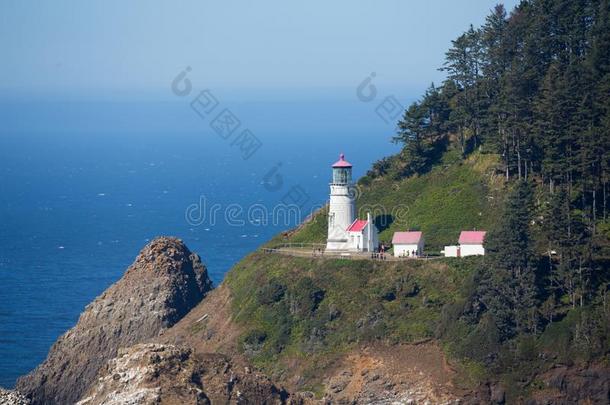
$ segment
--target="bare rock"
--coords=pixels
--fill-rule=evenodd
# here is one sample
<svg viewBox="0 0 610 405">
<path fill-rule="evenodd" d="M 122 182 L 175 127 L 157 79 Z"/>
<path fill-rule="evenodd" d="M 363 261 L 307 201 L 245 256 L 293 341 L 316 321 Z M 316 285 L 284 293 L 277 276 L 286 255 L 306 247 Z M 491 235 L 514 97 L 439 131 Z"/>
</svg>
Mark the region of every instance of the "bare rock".
<svg viewBox="0 0 610 405">
<path fill-rule="evenodd" d="M 0 387 L 0 405 L 29 405 L 30 403 L 29 399 L 20 393 L 16 391 L 10 390 L 6 390 Z"/>
<path fill-rule="evenodd" d="M 197 255 L 190 252 L 180 239 L 161 237 L 154 240 L 143 249 L 121 279 L 109 288 L 86 307 L 77 324 L 58 339 L 51 349 L 46 360 L 32 372 L 18 380 L 16 388 L 31 398 L 34 404 L 62 404 L 73 403 L 79 399 L 95 378 L 100 368 L 110 359 L 115 357 L 119 347 L 131 346 L 156 336 L 162 331 L 178 322 L 188 311 L 198 304 L 212 287 L 207 271 Z"/>
<path fill-rule="evenodd" d="M 585 367 L 580 367 L 575 365 L 571 367 L 563 366 L 557 366 L 541 374 L 539 378 L 544 384 L 545 388 L 531 398 L 531 403 L 535 404 L 556 403 L 566 404 L 577 403 L 606 404 L 610 402 L 610 368 L 604 364 L 592 364 Z"/>
<path fill-rule="evenodd" d="M 257 373 L 244 373 L 234 366 L 226 356 L 218 354 L 195 354 L 191 348 L 149 343 L 136 345 L 126 349 L 120 349 L 117 357 L 109 361 L 108 365 L 103 371 L 96 382 L 76 405 L 167 404 L 255 403 L 260 404 L 278 404 L 286 402 L 288 395 L 284 390 L 278 388 L 266 377 Z"/>
<path fill-rule="evenodd" d="M 500 385 L 499 384 L 495 384 L 490 386 L 490 399 L 492 403 L 497 404 L 504 404 L 505 402 L 505 392 L 504 388 Z"/>
</svg>

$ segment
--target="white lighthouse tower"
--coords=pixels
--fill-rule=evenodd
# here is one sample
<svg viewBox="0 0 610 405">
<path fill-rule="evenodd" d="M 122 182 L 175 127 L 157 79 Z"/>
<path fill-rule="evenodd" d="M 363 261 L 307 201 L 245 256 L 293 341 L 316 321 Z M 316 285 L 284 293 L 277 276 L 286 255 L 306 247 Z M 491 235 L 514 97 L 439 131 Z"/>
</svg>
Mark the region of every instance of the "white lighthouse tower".
<svg viewBox="0 0 610 405">
<path fill-rule="evenodd" d="M 333 178 L 330 184 L 330 198 L 328 218 L 328 229 L 327 250 L 348 250 L 349 246 L 348 244 L 349 240 L 347 230 L 356 218 L 355 196 L 352 187 L 352 165 L 346 161 L 343 154 L 341 154 L 338 161 L 332 165 Z"/>
<path fill-rule="evenodd" d="M 378 244 L 378 232 L 368 212 L 366 220 L 357 219 L 356 212 L 356 195 L 352 179 L 352 165 L 346 161 L 344 155 L 340 153 L 339 160 L 332 165 L 333 177 L 330 186 L 330 197 L 328 217 L 328 234 L 326 250 L 359 252 L 374 251 Z"/>
</svg>

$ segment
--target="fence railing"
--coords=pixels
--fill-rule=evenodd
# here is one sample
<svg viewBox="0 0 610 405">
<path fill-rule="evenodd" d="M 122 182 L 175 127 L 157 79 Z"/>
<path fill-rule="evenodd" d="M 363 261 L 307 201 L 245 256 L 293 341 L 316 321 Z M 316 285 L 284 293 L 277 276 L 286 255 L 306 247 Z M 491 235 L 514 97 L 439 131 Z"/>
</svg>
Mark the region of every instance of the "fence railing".
<svg viewBox="0 0 610 405">
<path fill-rule="evenodd" d="M 397 261 L 418 260 L 430 260 L 443 258 L 436 256 L 430 256 L 426 255 L 417 257 L 395 257 L 388 253 L 358 252 L 326 251 L 326 244 L 304 243 L 283 243 L 271 247 L 261 248 L 261 252 L 272 254 L 279 254 L 289 256 L 316 258 L 327 258 L 351 260 Z"/>
<path fill-rule="evenodd" d="M 276 245 L 273 246 L 272 249 L 283 248 L 299 248 L 303 249 L 307 248 L 316 249 L 324 249 L 326 248 L 326 244 L 320 243 L 298 243 L 290 242 L 291 243 L 286 242 L 288 243 L 283 243 Z"/>
</svg>

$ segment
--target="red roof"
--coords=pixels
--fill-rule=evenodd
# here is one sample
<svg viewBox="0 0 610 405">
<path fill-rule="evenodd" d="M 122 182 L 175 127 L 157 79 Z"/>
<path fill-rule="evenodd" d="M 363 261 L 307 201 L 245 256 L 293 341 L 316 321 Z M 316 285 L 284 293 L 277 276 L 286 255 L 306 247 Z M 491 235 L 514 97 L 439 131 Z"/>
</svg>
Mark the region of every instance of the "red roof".
<svg viewBox="0 0 610 405">
<path fill-rule="evenodd" d="M 365 228 L 368 223 L 368 221 L 367 220 L 363 220 L 357 219 L 348 227 L 347 231 L 350 232 L 360 232 Z"/>
<path fill-rule="evenodd" d="M 350 163 L 344 159 L 344 155 L 342 152 L 339 156 L 339 160 L 332 165 L 333 168 L 345 168 L 352 167 L 351 163 Z"/>
<path fill-rule="evenodd" d="M 395 232 L 392 239 L 392 244 L 418 244 L 422 237 L 422 231 L 408 231 L 406 232 Z"/>
<path fill-rule="evenodd" d="M 483 244 L 486 233 L 486 231 L 462 231 L 459 238 L 459 244 Z"/>
</svg>

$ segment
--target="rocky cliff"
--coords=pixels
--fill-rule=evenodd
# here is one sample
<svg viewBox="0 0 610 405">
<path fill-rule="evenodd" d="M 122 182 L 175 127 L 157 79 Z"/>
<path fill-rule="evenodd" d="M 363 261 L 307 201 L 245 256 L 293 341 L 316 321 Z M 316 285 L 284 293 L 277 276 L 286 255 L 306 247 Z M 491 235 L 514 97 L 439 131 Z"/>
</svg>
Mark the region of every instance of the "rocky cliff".
<svg viewBox="0 0 610 405">
<path fill-rule="evenodd" d="M 52 347 L 45 361 L 32 372 L 18 380 L 17 389 L 31 398 L 34 404 L 64 404 L 73 403 L 80 399 L 107 361 L 115 357 L 119 348 L 133 345 L 154 337 L 177 322 L 189 311 L 200 302 L 212 286 L 205 267 L 196 254 L 190 252 L 180 239 L 162 237 L 154 240 L 143 249 L 121 279 L 88 305 L 75 326 L 60 337 Z"/>
<path fill-rule="evenodd" d="M 501 381 L 485 381 L 479 386 L 468 379 L 463 367 L 448 358 L 437 340 L 416 335 L 432 325 L 448 286 L 460 282 L 460 270 L 445 263 L 373 263 L 358 261 L 317 260 L 258 254 L 248 256 L 232 269 L 223 283 L 214 290 L 198 257 L 190 252 L 180 240 L 159 237 L 143 250 L 124 277 L 87 307 L 76 326 L 60 338 L 52 348 L 46 361 L 29 375 L 19 380 L 17 388 L 28 395 L 34 404 L 68 404 L 77 402 L 81 405 L 117 404 L 205 404 L 214 403 L 297 404 L 356 403 L 411 404 L 415 403 L 464 404 L 525 402 L 533 404 L 608 403 L 608 366 L 556 367 L 539 373 L 535 388 L 521 401 L 510 400 L 508 391 Z"/>
<path fill-rule="evenodd" d="M 0 388 L 0 405 L 30 405 L 30 401 L 23 395 L 16 391 L 8 390 Z"/>
<path fill-rule="evenodd" d="M 235 403 L 272 404 L 286 403 L 287 393 L 273 385 L 267 377 L 259 373 L 252 372 L 249 368 L 236 368 L 226 356 L 219 354 L 197 354 L 190 348 L 151 343 L 136 345 L 126 349 L 120 349 L 117 357 L 109 362 L 96 382 L 77 405 L 164 404 L 192 404 Z"/>
</svg>

